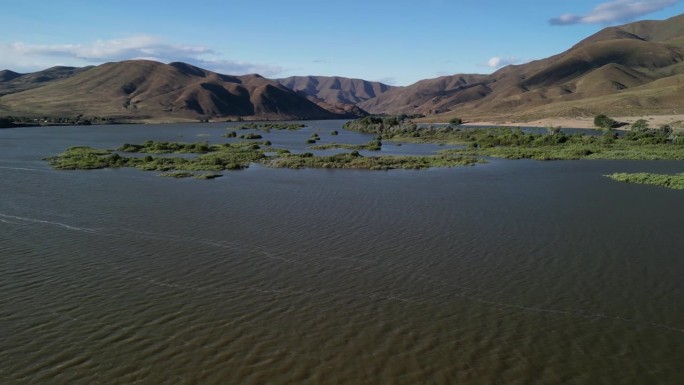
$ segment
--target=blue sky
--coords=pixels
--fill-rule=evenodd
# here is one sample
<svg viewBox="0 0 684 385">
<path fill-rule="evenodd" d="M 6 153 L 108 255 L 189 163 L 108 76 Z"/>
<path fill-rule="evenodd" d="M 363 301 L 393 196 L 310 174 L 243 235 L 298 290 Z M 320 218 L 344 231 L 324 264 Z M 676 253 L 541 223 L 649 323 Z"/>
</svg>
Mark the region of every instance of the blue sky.
<svg viewBox="0 0 684 385">
<path fill-rule="evenodd" d="M 419 80 L 457 73 L 489 73 L 507 64 L 522 63 L 559 53 L 602 28 L 635 20 L 652 19 L 658 20 L 684 13 L 684 0 L 538 0 L 524 1 L 502 0 L 422 0 L 418 1 L 352 0 L 341 1 L 313 0 L 206 0 L 193 5 L 189 1 L 125 0 L 110 1 L 78 0 L 45 1 L 24 0 L 4 2 L 0 36 L 0 69 L 29 72 L 57 65 L 85 66 L 126 59 L 145 58 L 164 62 L 184 61 L 212 70 L 229 74 L 259 73 L 272 78 L 296 75 L 335 75 L 381 81 L 396 85 L 407 85 Z"/>
</svg>

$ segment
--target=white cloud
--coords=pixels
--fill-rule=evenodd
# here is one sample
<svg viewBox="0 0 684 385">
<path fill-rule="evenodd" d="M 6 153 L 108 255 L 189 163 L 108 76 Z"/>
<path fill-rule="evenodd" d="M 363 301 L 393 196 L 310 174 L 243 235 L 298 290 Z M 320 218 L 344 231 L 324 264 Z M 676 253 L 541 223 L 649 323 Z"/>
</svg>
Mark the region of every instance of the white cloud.
<svg viewBox="0 0 684 385">
<path fill-rule="evenodd" d="M 550 25 L 596 24 L 609 24 L 617 22 L 625 22 L 630 21 L 642 16 L 665 8 L 673 5 L 679 2 L 679 0 L 614 0 L 597 5 L 589 14 L 583 16 L 572 14 L 563 14 L 558 17 L 549 20 Z"/>
<path fill-rule="evenodd" d="M 188 58 L 184 60 L 175 60 L 178 61 L 182 61 L 206 69 L 223 74 L 233 75 L 254 74 L 259 74 L 266 77 L 273 77 L 282 73 L 285 72 L 285 68 L 278 66 L 265 65 L 252 63 L 242 61 L 220 60 L 222 59 L 212 60 L 205 60 Z"/>
<path fill-rule="evenodd" d="M 521 59 L 514 57 L 504 57 L 496 56 L 491 58 L 483 65 L 495 69 L 496 69 L 512 64 L 516 64 L 521 62 Z"/>
<path fill-rule="evenodd" d="M 137 35 L 121 39 L 99 40 L 85 44 L 72 44 L 38 45 L 19 43 L 0 43 L 0 69 L 8 69 L 27 72 L 40 70 L 57 65 L 79 66 L 97 64 L 110 61 L 117 61 L 133 59 L 148 59 L 167 63 L 177 61 L 186 62 L 204 68 L 222 73 L 238 75 L 250 73 L 259 73 L 265 76 L 269 76 L 282 72 L 282 67 L 263 65 L 239 61 L 221 59 L 214 50 L 200 45 L 192 45 L 170 44 L 157 37 L 146 35 Z"/>
</svg>

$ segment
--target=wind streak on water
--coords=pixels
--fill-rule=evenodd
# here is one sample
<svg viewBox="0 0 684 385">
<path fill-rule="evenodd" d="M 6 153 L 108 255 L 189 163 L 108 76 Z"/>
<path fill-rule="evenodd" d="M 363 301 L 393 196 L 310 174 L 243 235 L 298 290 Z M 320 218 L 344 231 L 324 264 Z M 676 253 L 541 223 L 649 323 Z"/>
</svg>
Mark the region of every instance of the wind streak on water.
<svg viewBox="0 0 684 385">
<path fill-rule="evenodd" d="M 64 228 L 69 230 L 86 232 L 90 233 L 94 233 L 99 231 L 99 229 L 95 229 L 73 226 L 68 224 L 46 220 L 41 219 L 29 218 L 18 216 L 11 215 L 0 213 L 0 219 L 20 221 L 18 222 L 11 222 L 16 224 L 19 223 L 27 223 L 42 224 L 56 226 Z"/>
<path fill-rule="evenodd" d="M 309 266 L 314 259 L 319 266 L 334 269 L 342 268 L 334 261 L 341 260 L 365 264 L 354 268 L 344 267 L 344 269 L 362 269 L 400 270 L 401 265 L 374 263 L 355 258 L 328 257 L 302 252 L 283 252 L 275 253 L 270 251 L 265 247 L 253 245 L 245 245 L 238 242 L 179 236 L 122 228 L 86 228 L 48 220 L 24 217 L 0 213 L 0 221 L 9 224 L 32 224 L 53 226 L 72 231 L 77 231 L 104 237 L 121 237 L 127 239 L 133 238 L 184 243 L 192 243 L 207 247 L 228 249 L 244 253 L 256 254 L 268 259 L 300 266 Z M 582 310 L 543 308 L 531 305 L 524 305 L 498 302 L 488 300 L 482 296 L 482 292 L 468 292 L 469 288 L 443 282 L 439 285 L 457 289 L 461 292 L 451 292 L 451 295 L 501 310 L 507 309 L 530 313 L 547 314 L 594 320 L 600 319 L 617 321 L 623 323 L 633 325 L 638 323 L 651 327 L 680 333 L 684 334 L 684 329 L 650 320 L 639 320 L 619 315 L 612 316 L 601 313 L 587 313 Z M 429 299 L 414 299 L 391 295 L 384 295 L 376 293 L 366 293 L 366 298 L 409 303 L 415 303 L 439 305 L 437 301 Z M 199 285 L 191 287 L 166 282 L 149 277 L 135 278 L 157 286 L 189 290 L 199 290 L 211 293 L 211 288 Z M 312 293 L 300 291 L 276 290 L 266 290 L 255 287 L 243 287 L 242 290 L 265 293 L 288 293 L 298 295 L 312 295 Z M 437 277 L 425 274 L 415 274 L 414 278 L 426 281 L 426 284 L 433 285 L 441 280 Z M 336 293 L 325 293 L 327 295 L 349 297 Z M 332 263 L 322 263 L 322 259 Z M 225 293 L 223 290 L 215 293 Z"/>
</svg>

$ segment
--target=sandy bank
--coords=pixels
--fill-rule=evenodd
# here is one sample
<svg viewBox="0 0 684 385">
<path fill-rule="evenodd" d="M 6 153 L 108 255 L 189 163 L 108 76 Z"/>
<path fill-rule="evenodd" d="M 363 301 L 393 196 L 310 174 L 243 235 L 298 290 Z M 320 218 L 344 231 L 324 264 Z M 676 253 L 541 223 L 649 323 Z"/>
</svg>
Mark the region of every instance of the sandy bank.
<svg viewBox="0 0 684 385">
<path fill-rule="evenodd" d="M 480 121 L 464 122 L 469 125 L 480 126 L 505 126 L 518 127 L 522 126 L 531 127 L 539 127 L 560 126 L 566 128 L 595 128 L 593 121 L 594 117 L 583 117 L 581 118 L 549 118 L 525 122 L 500 120 L 494 121 Z M 678 122 L 680 126 L 684 120 L 684 115 L 645 115 L 643 116 L 611 117 L 617 121 L 631 124 L 640 119 L 648 120 L 650 127 L 657 127 L 663 124 L 672 124 Z M 629 126 L 625 126 L 627 129 Z"/>
</svg>

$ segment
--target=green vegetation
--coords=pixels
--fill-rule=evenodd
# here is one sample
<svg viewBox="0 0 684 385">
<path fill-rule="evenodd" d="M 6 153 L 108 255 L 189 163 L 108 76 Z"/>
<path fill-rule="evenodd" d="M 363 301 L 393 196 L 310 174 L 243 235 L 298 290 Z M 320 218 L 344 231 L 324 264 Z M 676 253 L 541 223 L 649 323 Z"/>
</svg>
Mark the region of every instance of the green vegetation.
<svg viewBox="0 0 684 385">
<path fill-rule="evenodd" d="M 306 127 L 306 124 L 288 123 L 264 123 L 260 124 L 254 123 L 247 123 L 235 128 L 241 130 L 253 129 L 265 131 L 276 130 L 299 130 Z"/>
<path fill-rule="evenodd" d="M 342 149 L 355 150 L 361 150 L 378 151 L 381 149 L 382 143 L 380 140 L 375 140 L 365 144 L 359 145 L 348 144 L 332 143 L 320 145 L 313 146 L 309 147 L 314 150 Z"/>
<path fill-rule="evenodd" d="M 230 131 L 223 135 L 223 137 L 230 138 L 235 138 L 237 137 L 237 133 L 234 131 Z"/>
<path fill-rule="evenodd" d="M 196 173 L 184 171 L 173 171 L 171 172 L 167 172 L 159 174 L 159 176 L 168 177 L 179 179 L 184 178 L 193 177 L 197 179 L 206 179 L 204 180 L 214 179 L 222 176 L 221 174 L 209 173 Z"/>
<path fill-rule="evenodd" d="M 261 135 L 252 133 L 247 133 L 249 134 L 240 135 L 239 138 L 244 139 L 252 140 L 257 139 L 261 139 L 262 137 Z"/>
<path fill-rule="evenodd" d="M 450 125 L 457 126 L 462 124 L 462 119 L 458 118 L 452 118 L 449 122 Z"/>
<path fill-rule="evenodd" d="M 185 171 L 174 171 L 170 172 L 167 172 L 159 174 L 159 176 L 174 178 L 178 179 L 192 177 L 194 176 L 194 173 Z"/>
<path fill-rule="evenodd" d="M 642 119 L 640 119 L 636 121 L 631 125 L 631 130 L 637 132 L 644 132 L 648 130 L 649 124 L 646 120 Z"/>
<path fill-rule="evenodd" d="M 603 114 L 601 114 L 594 117 L 594 125 L 597 127 L 604 129 L 609 129 L 614 128 L 618 126 L 618 122 L 607 116 Z"/>
<path fill-rule="evenodd" d="M 334 136 L 340 135 L 339 134 L 337 130 L 336 130 L 332 130 L 330 134 Z"/>
<path fill-rule="evenodd" d="M 482 161 L 474 157 L 448 154 L 443 154 L 431 156 L 391 156 L 365 157 L 361 155 L 356 151 L 329 156 L 314 156 L 310 153 L 298 154 L 294 154 L 270 160 L 268 166 L 279 168 L 331 168 L 354 169 L 384 170 L 395 169 L 424 169 L 432 167 L 449 167 L 471 165 Z"/>
<path fill-rule="evenodd" d="M 251 164 L 258 163 L 277 168 L 346 168 L 379 170 L 398 169 L 422 169 L 430 167 L 450 167 L 460 165 L 471 165 L 482 161 L 474 157 L 457 154 L 442 154 L 431 156 L 394 156 L 364 157 L 356 151 L 332 156 L 315 156 L 311 153 L 293 154 L 285 149 L 263 149 L 269 142 L 244 142 L 209 145 L 205 142 L 193 143 L 180 143 L 147 141 L 141 144 L 126 144 L 115 150 L 98 149 L 84 146 L 69 147 L 65 152 L 47 159 L 54 169 L 77 170 L 130 167 L 148 171 L 159 171 L 161 176 L 180 178 L 192 177 L 206 179 L 217 178 L 220 174 L 194 173 L 198 171 L 209 171 L 238 170 L 246 168 Z M 361 146 L 367 150 L 380 149 L 381 143 L 377 140 Z M 152 154 L 194 154 L 194 157 L 153 156 Z M 127 153 L 148 155 L 123 156 Z"/>
<path fill-rule="evenodd" d="M 87 147 L 70 147 L 63 153 L 47 159 L 53 168 L 60 169 L 93 169 L 131 167 L 149 171 L 215 171 L 243 169 L 265 157 L 263 149 L 256 143 L 229 143 L 198 148 L 191 144 L 147 141 L 142 145 L 127 144 L 116 150 L 120 152 L 138 153 L 188 153 L 199 154 L 196 158 L 180 157 L 154 157 L 150 155 L 142 157 L 130 157 L 122 156 L 117 152 Z M 177 150 L 168 150 L 173 147 Z"/>
<path fill-rule="evenodd" d="M 10 128 L 15 127 L 14 120 L 8 117 L 4 118 L 0 118 L 0 128 Z"/>
<path fill-rule="evenodd" d="M 653 185 L 673 189 L 684 190 L 684 173 L 671 175 L 664 174 L 642 173 L 614 173 L 606 176 L 616 181 L 632 183 Z"/>
<path fill-rule="evenodd" d="M 644 133 L 628 133 L 623 137 L 617 137 L 612 133 L 607 133 L 602 136 L 593 136 L 581 134 L 568 135 L 562 132 L 554 134 L 537 134 L 525 133 L 519 129 L 499 128 L 497 129 L 483 129 L 454 132 L 450 134 L 451 142 L 467 145 L 464 149 L 445 150 L 454 153 L 475 156 L 488 156 L 513 159 L 561 160 L 586 159 L 612 159 L 657 160 L 661 159 L 678 160 L 684 160 L 684 143 L 671 135 L 665 135 L 663 131 L 652 131 Z"/>
<path fill-rule="evenodd" d="M 220 174 L 196 174 L 197 171 L 241 170 L 255 163 L 273 167 L 298 168 L 346 168 L 379 170 L 396 169 L 421 169 L 431 167 L 448 167 L 483 162 L 482 157 L 549 160 L 564 159 L 585 159 L 684 160 L 684 137 L 674 133 L 671 127 L 665 126 L 654 129 L 643 127 L 627 132 L 621 137 L 610 131 L 601 136 L 581 134 L 567 134 L 558 128 L 549 128 L 546 133 L 528 133 L 516 128 L 464 129 L 452 126 L 420 127 L 406 118 L 390 117 L 367 117 L 344 126 L 375 134 L 377 138 L 369 143 L 358 145 L 332 143 L 311 147 L 318 150 L 342 148 L 353 152 L 327 156 L 315 156 L 311 153 L 293 154 L 286 149 L 272 149 L 269 141 L 258 141 L 215 144 L 204 142 L 187 143 L 151 141 L 135 144 L 127 143 L 112 151 L 87 147 L 71 147 L 63 153 L 47 159 L 55 169 L 92 169 L 126 167 L 162 172 L 164 176 L 179 177 L 215 178 Z M 380 150 L 384 139 L 393 140 L 458 144 L 461 148 L 449 149 L 432 156 L 361 156 L 358 150 Z M 678 185 L 680 176 L 668 176 L 669 183 L 657 178 L 660 184 Z M 316 143 L 321 137 L 315 132 L 308 141 Z M 154 154 L 185 154 L 185 156 L 158 155 Z"/>
<path fill-rule="evenodd" d="M 405 138 L 408 137 L 419 137 L 421 132 L 435 131 L 433 129 L 427 128 L 420 128 L 412 121 L 405 116 L 392 116 L 388 117 L 370 116 L 345 123 L 343 127 L 348 130 L 366 133 L 376 134 L 379 139 L 391 139 L 397 137 Z M 447 127 L 446 130 L 454 130 L 450 127 Z"/>
<path fill-rule="evenodd" d="M 407 119 L 401 120 L 397 118 L 366 117 L 346 124 L 344 128 L 376 134 L 384 139 L 434 143 L 444 143 L 462 145 L 466 148 L 445 150 L 449 153 L 470 156 L 487 156 L 511 159 L 535 159 L 540 160 L 585 159 L 684 160 L 684 136 L 673 135 L 671 128 L 665 127 L 638 132 L 631 131 L 619 138 L 616 133 L 608 131 L 602 136 L 595 136 L 584 134 L 565 134 L 557 127 L 548 129 L 546 134 L 524 132 L 520 129 L 500 128 L 464 129 L 449 126 L 436 128 L 420 127 Z"/>
<path fill-rule="evenodd" d="M 207 142 L 184 143 L 174 142 L 163 142 L 149 140 L 141 144 L 133 144 L 125 143 L 115 151 L 134 153 L 152 153 L 156 154 L 169 153 L 206 153 L 212 150 Z"/>
<path fill-rule="evenodd" d="M 111 117 L 102 117 L 94 116 L 86 117 L 82 114 L 79 114 L 75 116 L 7 116 L 0 119 L 0 128 L 37 126 L 41 125 L 45 126 L 62 125 L 81 125 L 104 124 L 115 124 L 120 122 Z M 6 121 L 4 127 L 2 121 Z M 7 124 L 12 124 L 11 126 Z"/>
</svg>

